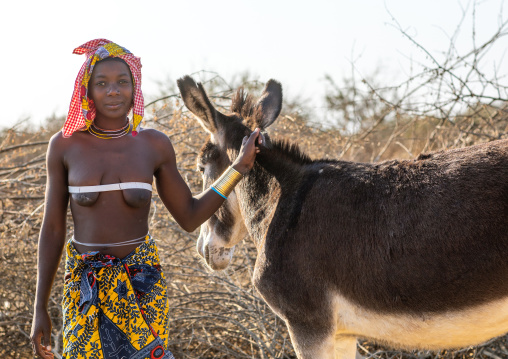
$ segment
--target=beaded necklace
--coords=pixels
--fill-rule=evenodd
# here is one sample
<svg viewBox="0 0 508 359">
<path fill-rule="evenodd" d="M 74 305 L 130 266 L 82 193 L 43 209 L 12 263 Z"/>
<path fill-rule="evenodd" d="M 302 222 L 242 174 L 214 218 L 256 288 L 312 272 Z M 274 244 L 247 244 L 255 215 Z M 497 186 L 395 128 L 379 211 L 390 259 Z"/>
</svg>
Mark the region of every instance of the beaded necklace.
<svg viewBox="0 0 508 359">
<path fill-rule="evenodd" d="M 102 139 L 113 139 L 122 137 L 129 133 L 130 128 L 130 124 L 128 120 L 127 123 L 122 128 L 113 130 L 107 130 L 99 128 L 92 123 L 88 128 L 88 132 L 94 136 L 99 138 Z"/>
</svg>

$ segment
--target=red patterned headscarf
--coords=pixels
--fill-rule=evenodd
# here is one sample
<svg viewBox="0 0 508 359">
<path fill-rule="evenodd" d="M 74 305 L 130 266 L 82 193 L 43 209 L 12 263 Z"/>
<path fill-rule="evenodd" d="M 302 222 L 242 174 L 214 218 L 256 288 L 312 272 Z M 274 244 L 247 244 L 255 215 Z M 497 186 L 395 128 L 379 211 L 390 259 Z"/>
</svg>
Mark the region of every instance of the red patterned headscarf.
<svg viewBox="0 0 508 359">
<path fill-rule="evenodd" d="M 95 65 L 99 61 L 109 57 L 118 57 L 124 60 L 129 67 L 132 74 L 134 87 L 133 124 L 132 135 L 136 136 L 138 127 L 144 115 L 144 102 L 141 87 L 141 66 L 140 58 L 135 56 L 128 50 L 106 39 L 94 39 L 74 49 L 73 54 L 85 54 L 87 59 L 81 68 L 76 79 L 72 98 L 67 118 L 62 131 L 64 137 L 70 137 L 75 131 L 82 130 L 87 130 L 95 118 L 96 114 L 96 109 L 94 104 L 88 96 L 88 83 Z"/>
</svg>

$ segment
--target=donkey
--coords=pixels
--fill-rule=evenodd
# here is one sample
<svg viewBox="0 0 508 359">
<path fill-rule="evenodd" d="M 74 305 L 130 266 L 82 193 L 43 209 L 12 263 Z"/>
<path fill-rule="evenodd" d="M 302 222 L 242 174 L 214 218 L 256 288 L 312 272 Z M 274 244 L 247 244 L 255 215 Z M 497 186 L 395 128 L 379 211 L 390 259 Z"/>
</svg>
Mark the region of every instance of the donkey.
<svg viewBox="0 0 508 359">
<path fill-rule="evenodd" d="M 363 338 L 403 349 L 426 349 L 435 350 L 473 345 L 508 332 L 508 140 L 500 140 L 474 146 L 422 155 L 415 159 L 377 163 L 359 163 L 335 160 L 312 160 L 292 142 L 271 139 L 265 130 L 277 119 L 282 107 L 282 88 L 278 82 L 270 79 L 257 103 L 240 89 L 232 99 L 231 113 L 226 115 L 214 109 L 201 84 L 187 76 L 177 81 L 183 101 L 210 136 L 202 148 L 198 161 L 205 189 L 230 165 L 239 152 L 243 138 L 256 127 L 261 128 L 266 137 L 253 169 L 245 177 L 223 205 L 201 228 L 197 249 L 212 270 L 224 269 L 231 259 L 235 246 L 248 233 L 257 246 L 257 257 L 252 280 L 259 293 L 275 313 L 285 321 L 299 359 L 350 358 L 360 357 L 356 349 L 357 338 Z"/>
</svg>

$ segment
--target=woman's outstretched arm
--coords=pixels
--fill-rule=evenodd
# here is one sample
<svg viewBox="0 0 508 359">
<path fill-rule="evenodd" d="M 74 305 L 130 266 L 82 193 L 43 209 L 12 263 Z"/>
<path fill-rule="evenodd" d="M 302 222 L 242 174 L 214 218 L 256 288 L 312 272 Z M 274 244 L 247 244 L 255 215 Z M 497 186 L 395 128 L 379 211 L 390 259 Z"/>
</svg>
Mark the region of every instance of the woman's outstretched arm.
<svg viewBox="0 0 508 359">
<path fill-rule="evenodd" d="M 166 207 L 180 226 L 188 232 L 192 232 L 214 214 L 224 201 L 224 198 L 211 189 L 207 189 L 199 195 L 193 197 L 190 190 L 178 171 L 176 163 L 176 157 L 172 146 L 168 139 L 164 149 L 164 160 L 158 169 L 155 174 L 158 193 L 161 199 Z M 256 155 L 259 151 L 255 144 L 261 137 L 259 129 L 256 129 L 249 137 L 244 140 L 238 156 L 232 165 L 232 167 L 242 174 L 246 174 L 253 167 Z"/>
</svg>

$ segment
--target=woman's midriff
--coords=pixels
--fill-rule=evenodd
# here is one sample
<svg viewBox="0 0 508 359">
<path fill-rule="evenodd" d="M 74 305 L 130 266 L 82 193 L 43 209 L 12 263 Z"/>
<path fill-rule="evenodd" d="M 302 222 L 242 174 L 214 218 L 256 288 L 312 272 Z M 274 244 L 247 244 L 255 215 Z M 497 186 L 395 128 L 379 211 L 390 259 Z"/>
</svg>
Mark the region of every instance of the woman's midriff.
<svg viewBox="0 0 508 359">
<path fill-rule="evenodd" d="M 104 244 L 103 246 L 84 246 L 73 242 L 73 244 L 78 253 L 82 254 L 88 252 L 93 251 L 97 251 L 101 253 L 101 254 L 105 254 L 112 255 L 120 259 L 124 258 L 136 249 L 141 243 L 122 246 L 114 247 L 116 246 L 108 246 L 108 244 Z"/>
</svg>

